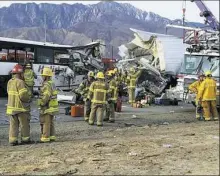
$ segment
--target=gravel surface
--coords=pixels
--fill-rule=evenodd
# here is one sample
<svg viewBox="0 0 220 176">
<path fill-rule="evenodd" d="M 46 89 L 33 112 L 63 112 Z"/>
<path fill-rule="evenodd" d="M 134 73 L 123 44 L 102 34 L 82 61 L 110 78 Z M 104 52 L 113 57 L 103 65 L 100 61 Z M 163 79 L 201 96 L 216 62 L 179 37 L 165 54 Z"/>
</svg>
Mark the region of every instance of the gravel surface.
<svg viewBox="0 0 220 176">
<path fill-rule="evenodd" d="M 207 122 L 197 121 L 194 117 L 195 115 L 193 106 L 181 104 L 182 105 L 174 107 L 170 106 L 158 106 L 141 109 L 137 109 L 131 108 L 125 105 L 122 113 L 117 114 L 116 119 L 116 123 L 112 124 L 108 123 L 104 123 L 104 127 L 90 126 L 80 118 L 74 118 L 60 114 L 57 118 L 55 123 L 58 141 L 47 144 L 38 143 L 40 135 L 40 129 L 37 111 L 33 107 L 32 114 L 36 115 L 32 117 L 31 130 L 31 139 L 37 143 L 26 145 L 21 145 L 12 147 L 8 145 L 8 125 L 6 121 L 0 125 L 0 173 L 5 175 L 10 174 L 45 175 L 63 174 L 70 175 L 163 175 L 219 175 L 219 122 Z M 1 123 L 8 118 L 1 115 Z M 0 111 L 4 115 L 4 106 Z M 61 113 L 63 113 L 62 107 L 61 105 Z"/>
</svg>

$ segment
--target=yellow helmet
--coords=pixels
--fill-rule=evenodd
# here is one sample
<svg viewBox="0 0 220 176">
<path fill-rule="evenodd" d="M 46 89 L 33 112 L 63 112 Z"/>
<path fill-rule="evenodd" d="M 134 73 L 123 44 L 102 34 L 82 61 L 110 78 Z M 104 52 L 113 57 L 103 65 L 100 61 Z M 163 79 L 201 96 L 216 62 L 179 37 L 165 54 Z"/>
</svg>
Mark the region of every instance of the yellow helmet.
<svg viewBox="0 0 220 176">
<path fill-rule="evenodd" d="M 48 67 L 44 67 L 43 71 L 41 75 L 42 76 L 49 76 L 49 77 L 53 76 L 53 74 L 52 70 Z"/>
<path fill-rule="evenodd" d="M 105 78 L 103 72 L 98 72 L 96 76 L 96 78 L 100 79 L 104 79 Z"/>
<path fill-rule="evenodd" d="M 117 72 L 114 70 L 112 70 L 111 73 L 113 75 L 115 75 Z"/>
<path fill-rule="evenodd" d="M 205 77 L 206 76 L 212 75 L 211 71 L 206 71 L 205 73 Z"/>
<path fill-rule="evenodd" d="M 90 77 L 94 77 L 95 76 L 93 71 L 89 71 L 87 76 Z"/>
<path fill-rule="evenodd" d="M 114 71 L 112 70 L 108 70 L 110 71 L 107 71 L 106 75 L 108 76 L 112 76 L 114 73 Z"/>
</svg>

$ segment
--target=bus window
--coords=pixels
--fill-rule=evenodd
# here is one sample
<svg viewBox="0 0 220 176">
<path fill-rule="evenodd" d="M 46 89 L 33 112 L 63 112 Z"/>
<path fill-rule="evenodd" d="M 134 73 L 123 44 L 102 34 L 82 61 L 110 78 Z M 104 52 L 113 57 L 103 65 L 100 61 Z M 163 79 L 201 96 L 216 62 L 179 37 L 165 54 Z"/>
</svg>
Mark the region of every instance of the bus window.
<svg viewBox="0 0 220 176">
<path fill-rule="evenodd" d="M 51 63 L 51 65 L 54 61 L 54 53 L 53 49 L 37 48 L 35 50 L 36 57 L 35 55 L 35 62 L 38 63 Z"/>
</svg>

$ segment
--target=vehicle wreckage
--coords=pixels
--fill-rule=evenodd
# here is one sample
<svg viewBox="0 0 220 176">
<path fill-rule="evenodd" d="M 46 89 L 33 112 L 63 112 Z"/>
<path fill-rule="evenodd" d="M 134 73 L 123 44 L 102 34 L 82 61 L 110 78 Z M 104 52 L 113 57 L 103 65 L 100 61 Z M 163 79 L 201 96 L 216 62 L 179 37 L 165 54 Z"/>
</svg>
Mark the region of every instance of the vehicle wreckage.
<svg viewBox="0 0 220 176">
<path fill-rule="evenodd" d="M 78 86 L 82 81 L 89 70 L 95 71 L 105 69 L 101 59 L 101 54 L 102 50 L 100 42 L 93 42 L 83 46 L 79 46 L 61 45 L 45 42 L 38 42 L 34 41 L 17 39 L 7 38 L 0 37 L 0 46 L 1 44 L 0 53 L 0 65 L 2 69 L 0 71 L 0 96 L 7 96 L 7 83 L 11 76 L 10 72 L 14 66 L 18 63 L 24 65 L 27 63 L 32 63 L 33 69 L 37 77 L 35 80 L 34 88 L 34 92 L 38 92 L 38 90 L 41 85 L 41 73 L 44 67 L 50 67 L 54 73 L 54 75 L 52 78 L 56 86 L 60 91 L 61 95 L 65 91 L 69 91 Z"/>
<path fill-rule="evenodd" d="M 166 89 L 177 84 L 175 76 L 179 71 L 183 58 L 185 47 L 181 39 L 170 35 L 166 35 L 147 32 L 134 29 L 129 29 L 134 32 L 135 38 L 130 42 L 119 47 L 119 55 L 123 58 L 118 62 L 117 67 L 124 72 L 128 71 L 132 67 L 141 67 L 143 70 L 137 82 L 137 87 L 136 91 L 141 92 L 145 91 L 158 96 L 162 94 Z"/>
<path fill-rule="evenodd" d="M 184 56 L 184 60 L 181 69 L 181 78 L 178 79 L 181 83 L 179 87 L 181 90 L 179 92 L 177 88 L 169 89 L 169 96 L 173 96 L 183 95 L 183 100 L 191 103 L 195 105 L 195 97 L 196 97 L 195 93 L 190 93 L 188 89 L 189 85 L 198 79 L 198 75 L 203 74 L 207 71 L 211 71 L 213 77 L 217 83 L 217 90 L 216 94 L 217 106 L 218 108 L 220 105 L 219 94 L 220 90 L 220 86 L 219 79 L 220 81 L 219 73 L 220 75 L 219 69 L 220 70 L 219 66 L 220 60 L 219 62 L 220 57 L 219 50 L 219 42 L 220 32 L 219 34 L 220 27 L 219 22 L 210 10 L 202 0 L 198 0 L 196 1 L 190 1 L 195 3 L 200 11 L 199 15 L 205 19 L 205 27 L 201 28 L 194 28 L 183 25 L 184 26 L 174 25 L 167 25 L 167 27 L 177 28 L 184 29 L 183 42 L 184 43 L 188 44 Z M 184 18 L 186 14 L 183 14 L 183 24 L 185 24 Z"/>
</svg>

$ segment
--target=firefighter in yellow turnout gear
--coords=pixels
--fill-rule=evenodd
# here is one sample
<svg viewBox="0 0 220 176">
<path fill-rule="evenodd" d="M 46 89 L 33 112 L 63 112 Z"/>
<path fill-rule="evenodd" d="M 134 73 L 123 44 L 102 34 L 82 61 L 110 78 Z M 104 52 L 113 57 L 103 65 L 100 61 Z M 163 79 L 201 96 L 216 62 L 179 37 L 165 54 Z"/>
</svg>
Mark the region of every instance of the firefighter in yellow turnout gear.
<svg viewBox="0 0 220 176">
<path fill-rule="evenodd" d="M 87 98 L 89 90 L 90 85 L 91 85 L 94 80 L 94 72 L 90 71 L 87 76 L 88 78 L 82 82 L 79 86 L 79 88 L 75 91 L 78 93 L 82 96 L 83 96 L 84 106 L 84 120 L 87 121 L 89 120 L 89 116 L 91 111 L 91 101 L 88 99 Z"/>
<path fill-rule="evenodd" d="M 18 144 L 18 140 L 19 126 L 20 125 L 21 138 L 21 142 L 24 143 L 29 143 L 30 141 L 30 105 L 31 95 L 26 86 L 24 81 L 23 74 L 23 66 L 16 64 L 12 71 L 13 77 L 9 81 L 7 87 L 8 97 L 8 101 L 6 114 L 10 116 L 9 138 L 9 143 L 12 145 L 16 145 Z"/>
<path fill-rule="evenodd" d="M 38 103 L 40 111 L 40 116 L 41 134 L 41 142 L 46 142 L 55 141 L 56 139 L 55 134 L 54 119 L 54 115 L 59 113 L 57 97 L 57 93 L 58 93 L 54 84 L 51 79 L 51 78 L 53 74 L 51 69 L 49 68 L 44 68 L 43 71 L 42 75 L 41 73 L 43 80 L 43 84 L 40 90 L 40 98 L 38 101 Z"/>
<path fill-rule="evenodd" d="M 118 94 L 117 84 L 114 78 L 114 71 L 110 71 L 107 73 L 109 88 L 108 90 L 109 98 L 107 105 L 106 112 L 106 118 L 105 116 L 104 121 L 109 121 L 107 122 L 114 123 L 115 121 L 115 104 L 117 100 Z"/>
<path fill-rule="evenodd" d="M 199 88 L 201 84 L 204 80 L 205 75 L 201 74 L 198 78 L 200 79 L 196 81 L 189 86 L 189 90 L 194 93 L 196 94 L 196 100 L 195 98 L 196 106 L 196 118 L 199 119 L 200 119 L 200 114 L 198 112 L 198 107 L 201 106 L 201 105 L 198 98 L 198 94 Z"/>
<path fill-rule="evenodd" d="M 32 69 L 31 64 L 27 64 L 25 67 L 24 75 L 24 79 L 26 84 L 33 95 L 34 78 L 35 80 L 36 76 L 33 70 Z"/>
<path fill-rule="evenodd" d="M 209 71 L 208 70 L 205 74 L 206 78 L 205 79 L 202 83 L 199 88 L 198 97 L 199 100 L 202 104 L 203 109 L 204 113 L 204 117 L 206 121 L 210 121 L 212 117 L 214 120 L 218 120 L 219 115 L 217 110 L 216 103 L 216 97 L 217 87 L 216 82 L 212 77 L 212 73 Z"/>
<path fill-rule="evenodd" d="M 138 70 L 135 74 L 135 70 L 134 68 L 130 68 L 130 72 L 128 74 L 127 79 L 127 83 L 129 98 L 129 102 L 132 106 L 133 103 L 135 103 L 135 92 L 136 84 L 137 80 L 140 75 L 142 71 L 143 70 Z"/>
<path fill-rule="evenodd" d="M 107 98 L 107 93 L 108 87 L 104 80 L 105 80 L 104 74 L 102 72 L 98 72 L 96 76 L 97 81 L 94 81 L 91 85 L 89 89 L 88 97 L 87 97 L 92 103 L 90 115 L 89 120 L 89 124 L 92 125 L 94 124 L 95 116 L 97 119 L 97 126 L 102 126 L 103 124 L 103 115 L 106 104 Z"/>
</svg>

